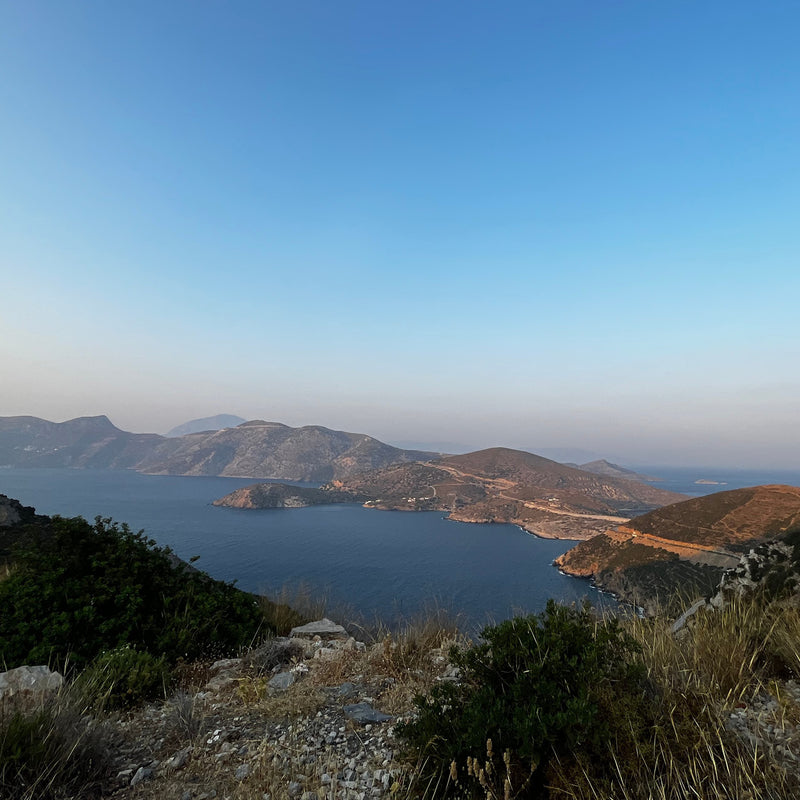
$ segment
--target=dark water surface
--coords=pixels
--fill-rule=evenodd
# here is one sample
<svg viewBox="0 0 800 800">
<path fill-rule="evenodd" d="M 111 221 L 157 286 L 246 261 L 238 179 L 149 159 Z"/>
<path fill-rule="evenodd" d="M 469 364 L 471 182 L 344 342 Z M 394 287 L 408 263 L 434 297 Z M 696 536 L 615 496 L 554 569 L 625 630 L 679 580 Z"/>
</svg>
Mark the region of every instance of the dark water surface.
<svg viewBox="0 0 800 800">
<path fill-rule="evenodd" d="M 525 611 L 540 611 L 550 597 L 569 602 L 588 596 L 595 604 L 604 598 L 585 581 L 561 575 L 552 565 L 553 559 L 571 547 L 574 542 L 539 539 L 511 525 L 485 525 L 450 522 L 441 512 L 388 512 L 364 509 L 356 504 L 256 511 L 212 507 L 211 502 L 235 489 L 253 483 L 252 479 L 152 476 L 135 473 L 58 469 L 0 469 L 0 491 L 43 513 L 85 517 L 108 516 L 144 531 L 161 545 L 168 545 L 184 560 L 199 555 L 198 566 L 217 578 L 237 581 L 241 588 L 262 593 L 303 584 L 326 596 L 332 607 L 348 607 L 371 622 L 377 615 L 388 622 L 409 617 L 432 606 L 440 606 L 458 614 L 463 626 L 469 629 Z"/>
<path fill-rule="evenodd" d="M 662 479 L 651 484 L 656 487 L 697 497 L 712 493 L 760 485 L 777 484 L 800 486 L 800 470 L 757 470 L 702 467 L 687 468 L 681 467 L 637 467 L 638 472 Z M 713 481 L 716 483 L 695 483 L 699 480 L 704 481 Z"/>
</svg>

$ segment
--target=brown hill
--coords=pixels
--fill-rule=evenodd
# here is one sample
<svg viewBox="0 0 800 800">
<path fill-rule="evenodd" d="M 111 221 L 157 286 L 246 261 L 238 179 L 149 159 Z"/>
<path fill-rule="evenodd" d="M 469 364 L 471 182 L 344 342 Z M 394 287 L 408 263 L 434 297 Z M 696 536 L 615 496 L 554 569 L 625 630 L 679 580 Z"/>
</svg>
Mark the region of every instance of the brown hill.
<svg viewBox="0 0 800 800">
<path fill-rule="evenodd" d="M 641 483 L 587 473 L 530 453 L 504 448 L 492 448 L 462 455 L 444 457 L 428 463 L 400 465 L 334 482 L 329 488 L 354 492 L 372 498 L 368 505 L 385 509 L 449 511 L 454 520 L 473 522 L 510 522 L 538 535 L 553 538 L 585 538 L 624 522 L 633 514 L 681 500 L 684 496 L 658 489 Z"/>
<path fill-rule="evenodd" d="M 800 528 L 800 487 L 768 485 L 716 493 L 660 508 L 581 543 L 555 561 L 562 571 L 576 576 L 593 578 L 597 585 L 641 605 L 651 605 L 657 596 L 665 600 L 679 591 L 689 594 L 708 593 L 719 580 L 723 569 L 736 566 L 742 551 Z"/>
</svg>

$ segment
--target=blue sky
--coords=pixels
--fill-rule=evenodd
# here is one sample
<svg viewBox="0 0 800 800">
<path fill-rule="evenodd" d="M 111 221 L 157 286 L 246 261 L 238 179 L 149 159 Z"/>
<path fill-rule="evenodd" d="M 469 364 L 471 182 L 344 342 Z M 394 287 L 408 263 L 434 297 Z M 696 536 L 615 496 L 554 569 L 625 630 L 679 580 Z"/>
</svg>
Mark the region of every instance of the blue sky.
<svg viewBox="0 0 800 800">
<path fill-rule="evenodd" d="M 105 412 L 120 428 L 161 432 L 187 419 L 221 412 L 368 432 L 385 440 L 551 448 L 577 447 L 634 462 L 800 467 L 800 395 L 798 323 L 800 228 L 800 7 L 790 2 L 373 2 L 34 2 L 0 4 L 0 372 L 0 415 L 27 413 L 54 419 Z"/>
</svg>

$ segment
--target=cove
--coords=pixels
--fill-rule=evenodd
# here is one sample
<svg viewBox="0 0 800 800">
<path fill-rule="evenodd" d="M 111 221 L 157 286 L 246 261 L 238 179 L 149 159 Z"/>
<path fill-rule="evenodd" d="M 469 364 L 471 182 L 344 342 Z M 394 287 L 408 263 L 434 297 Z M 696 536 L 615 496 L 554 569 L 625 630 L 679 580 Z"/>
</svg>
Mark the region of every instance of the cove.
<svg viewBox="0 0 800 800">
<path fill-rule="evenodd" d="M 263 594 L 301 585 L 326 598 L 332 613 L 393 624 L 434 608 L 443 608 L 457 617 L 462 628 L 470 632 L 518 613 L 541 612 L 550 597 L 563 602 L 579 602 L 586 596 L 594 605 L 614 603 L 584 581 L 561 575 L 551 561 L 573 545 L 572 541 L 539 539 L 509 524 L 458 524 L 439 512 L 389 512 L 365 509 L 355 504 L 255 511 L 213 507 L 212 501 L 254 480 L 210 477 L 148 476 L 140 473 L 59 469 L 0 469 L 0 491 L 43 513 L 66 516 L 111 517 L 145 533 L 186 560 L 199 555 L 196 565 L 216 578 L 237 582 L 239 588 Z"/>
</svg>

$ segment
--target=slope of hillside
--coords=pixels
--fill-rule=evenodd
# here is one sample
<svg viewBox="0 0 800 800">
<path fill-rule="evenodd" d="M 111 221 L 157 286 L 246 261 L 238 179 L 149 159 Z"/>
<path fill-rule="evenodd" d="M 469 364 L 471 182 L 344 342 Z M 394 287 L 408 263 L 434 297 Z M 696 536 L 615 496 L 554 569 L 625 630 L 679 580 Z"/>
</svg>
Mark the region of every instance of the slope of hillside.
<svg viewBox="0 0 800 800">
<path fill-rule="evenodd" d="M 581 543 L 555 561 L 562 571 L 576 576 L 593 578 L 597 585 L 639 605 L 651 605 L 655 597 L 665 598 L 680 590 L 687 594 L 706 593 L 718 582 L 723 570 L 735 566 L 741 553 L 758 544 L 800 528 L 800 487 L 769 485 L 716 493 L 660 508 Z"/>
<path fill-rule="evenodd" d="M 625 522 L 631 515 L 683 499 L 683 496 L 636 482 L 604 477 L 574 469 L 530 453 L 503 448 L 493 448 L 462 455 L 450 456 L 430 462 L 400 465 L 331 482 L 329 488 L 371 497 L 367 505 L 381 509 L 449 511 L 452 519 L 468 522 L 510 522 L 538 535 L 550 538 L 586 538 Z"/>
</svg>

